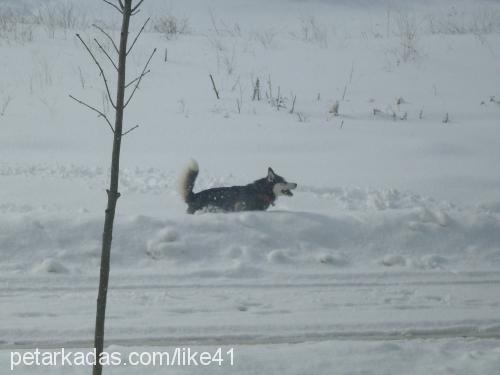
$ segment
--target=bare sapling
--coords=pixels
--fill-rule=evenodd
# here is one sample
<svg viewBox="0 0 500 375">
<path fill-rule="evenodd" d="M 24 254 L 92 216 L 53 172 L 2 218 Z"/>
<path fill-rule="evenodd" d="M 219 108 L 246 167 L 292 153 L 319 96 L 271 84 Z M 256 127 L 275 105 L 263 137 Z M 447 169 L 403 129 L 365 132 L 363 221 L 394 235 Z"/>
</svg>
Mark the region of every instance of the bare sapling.
<svg viewBox="0 0 500 375">
<path fill-rule="evenodd" d="M 116 96 L 113 96 L 106 73 L 101 64 L 88 45 L 78 33 L 76 35 L 99 70 L 99 74 L 103 81 L 107 99 L 114 110 L 114 122 L 112 123 L 106 112 L 70 95 L 72 99 L 94 112 L 105 121 L 113 136 L 113 142 L 111 160 L 111 174 L 109 187 L 107 191 L 107 204 L 105 215 L 102 244 L 99 287 L 98 291 L 96 315 L 94 345 L 96 353 L 96 362 L 93 368 L 93 375 L 101 375 L 102 371 L 101 359 L 104 346 L 104 336 L 106 304 L 109 278 L 111 248 L 115 215 L 117 201 L 120 196 L 118 188 L 119 184 L 119 170 L 121 143 L 123 137 L 138 127 L 138 124 L 123 132 L 124 113 L 127 106 L 134 96 L 142 80 L 149 72 L 148 67 L 157 49 L 153 50 L 140 75 L 127 83 L 126 78 L 126 71 L 127 59 L 149 19 L 148 18 L 129 47 L 128 42 L 130 18 L 140 11 L 140 7 L 144 0 L 138 0 L 133 4 L 133 0 L 102 0 L 107 4 L 111 6 L 122 15 L 122 21 L 119 45 L 117 46 L 111 36 L 102 28 L 95 26 L 112 44 L 113 50 L 109 53 L 102 47 L 102 43 L 95 39 L 94 40 L 98 48 L 111 63 L 117 75 L 117 81 Z"/>
<path fill-rule="evenodd" d="M 278 90 L 277 97 L 275 103 L 275 105 L 278 112 L 280 109 L 281 108 L 286 108 L 285 101 L 285 97 L 284 99 L 281 95 L 281 91 L 280 86 L 278 86 Z"/>
<path fill-rule="evenodd" d="M 212 74 L 209 74 L 210 79 L 212 84 L 212 87 L 217 99 L 219 100 L 220 99 L 219 92 L 217 89 L 215 82 L 213 78 Z"/>
<path fill-rule="evenodd" d="M 292 100 L 292 105 L 290 110 L 289 113 L 292 114 L 294 113 L 295 106 L 296 100 L 296 95 L 295 95 L 292 93 L 291 95 L 293 99 Z"/>
<path fill-rule="evenodd" d="M 254 85 L 253 86 L 253 90 L 252 101 L 256 101 L 254 100 L 260 101 L 260 95 L 261 97 L 260 90 L 260 81 L 258 77 L 257 78 Z"/>
</svg>

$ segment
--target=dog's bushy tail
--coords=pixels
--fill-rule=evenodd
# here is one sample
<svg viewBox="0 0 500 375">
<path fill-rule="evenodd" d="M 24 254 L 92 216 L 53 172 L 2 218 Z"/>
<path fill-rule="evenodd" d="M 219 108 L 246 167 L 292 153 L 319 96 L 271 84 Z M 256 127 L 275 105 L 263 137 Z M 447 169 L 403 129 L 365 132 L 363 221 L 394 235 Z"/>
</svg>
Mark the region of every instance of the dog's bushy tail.
<svg viewBox="0 0 500 375">
<path fill-rule="evenodd" d="M 179 183 L 179 192 L 183 200 L 187 203 L 192 200 L 194 184 L 199 172 L 199 168 L 198 164 L 195 160 L 191 159 L 189 164 L 186 168 L 181 176 Z"/>
</svg>

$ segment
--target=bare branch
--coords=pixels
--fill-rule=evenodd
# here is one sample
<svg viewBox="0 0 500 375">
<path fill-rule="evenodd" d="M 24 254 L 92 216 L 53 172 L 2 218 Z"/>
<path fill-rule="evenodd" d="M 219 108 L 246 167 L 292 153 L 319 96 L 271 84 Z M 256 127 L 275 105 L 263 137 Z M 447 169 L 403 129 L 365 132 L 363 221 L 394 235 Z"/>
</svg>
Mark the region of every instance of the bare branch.
<svg viewBox="0 0 500 375">
<path fill-rule="evenodd" d="M 131 11 L 131 16 L 134 16 L 140 12 L 140 9 L 136 10 L 138 11 L 132 12 Z"/>
<path fill-rule="evenodd" d="M 123 9 L 124 9 L 124 5 L 122 1 L 123 0 L 119 0 L 120 7 Z"/>
<path fill-rule="evenodd" d="M 131 9 L 131 13 L 134 13 L 140 6 L 143 2 L 145 0 L 140 0 L 138 4 Z"/>
<path fill-rule="evenodd" d="M 101 111 L 76 98 L 71 95 L 68 96 L 80 104 L 97 113 L 98 113 L 98 117 L 102 117 L 106 121 L 114 135 L 115 132 L 113 127 L 111 123 L 105 114 Z"/>
<path fill-rule="evenodd" d="M 139 127 L 139 125 L 137 125 L 133 127 L 127 131 L 121 134 L 122 137 L 126 135 Z"/>
<path fill-rule="evenodd" d="M 150 70 L 148 68 L 148 70 L 127 84 L 126 84 L 125 88 L 127 88 L 139 79 L 148 74 L 149 72 L 150 74 Z"/>
<path fill-rule="evenodd" d="M 111 42 L 116 52 L 119 53 L 118 48 L 111 36 L 100 27 L 98 25 L 94 24 L 92 26 L 96 28 L 104 34 Z"/>
<path fill-rule="evenodd" d="M 93 54 L 90 49 L 87 45 L 83 40 L 79 34 L 76 34 L 76 35 L 85 47 L 88 52 L 91 56 L 95 63 L 99 69 L 105 85 L 108 97 L 112 105 L 116 110 L 116 106 L 113 101 L 111 94 L 104 71 L 101 66 L 100 64 Z"/>
<path fill-rule="evenodd" d="M 101 0 L 104 2 L 115 8 L 116 10 L 122 14 L 123 14 L 123 10 L 121 9 L 116 5 L 107 0 Z"/>
<path fill-rule="evenodd" d="M 94 38 L 94 40 L 101 50 L 106 56 L 115 68 L 117 70 L 119 69 L 113 60 L 109 55 L 105 49 L 102 46 L 97 39 Z"/>
<path fill-rule="evenodd" d="M 150 18 L 150 16 L 145 22 L 138 33 L 131 45 L 126 54 L 128 55 L 134 46 L 139 37 L 143 31 L 147 23 L 149 22 Z"/>
<path fill-rule="evenodd" d="M 125 101 L 124 108 L 128 105 L 128 104 L 134 95 L 141 81 L 144 76 L 150 62 L 157 49 L 155 48 L 151 54 L 145 65 L 143 70 L 141 74 L 137 80 L 136 84 L 130 96 L 126 102 Z"/>
</svg>

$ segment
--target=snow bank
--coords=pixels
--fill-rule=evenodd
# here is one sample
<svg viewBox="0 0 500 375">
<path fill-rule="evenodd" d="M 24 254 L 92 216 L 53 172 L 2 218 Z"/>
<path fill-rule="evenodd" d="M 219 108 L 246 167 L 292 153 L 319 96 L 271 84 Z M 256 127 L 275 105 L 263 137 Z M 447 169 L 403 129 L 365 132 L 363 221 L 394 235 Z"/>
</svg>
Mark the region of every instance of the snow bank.
<svg viewBox="0 0 500 375">
<path fill-rule="evenodd" d="M 166 274 L 196 274 L 200 276 L 241 278 L 258 277 L 269 273 L 310 275 L 335 273 L 355 269 L 401 269 L 450 271 L 468 269 L 492 269 L 500 267 L 500 218 L 498 214 L 478 209 L 444 209 L 419 207 L 407 208 L 397 209 L 346 210 L 325 214 L 277 210 L 266 212 L 184 215 L 165 220 L 144 216 L 121 216 L 117 218 L 113 251 L 113 264 L 119 266 L 120 272 L 141 271 L 151 268 Z M 102 217 L 84 212 L 70 215 L 36 213 L 18 214 L 16 220 L 0 218 L 0 246 L 6 259 L 0 266 L 4 272 L 26 270 L 51 273 L 72 272 L 95 273 L 99 258 Z"/>
</svg>

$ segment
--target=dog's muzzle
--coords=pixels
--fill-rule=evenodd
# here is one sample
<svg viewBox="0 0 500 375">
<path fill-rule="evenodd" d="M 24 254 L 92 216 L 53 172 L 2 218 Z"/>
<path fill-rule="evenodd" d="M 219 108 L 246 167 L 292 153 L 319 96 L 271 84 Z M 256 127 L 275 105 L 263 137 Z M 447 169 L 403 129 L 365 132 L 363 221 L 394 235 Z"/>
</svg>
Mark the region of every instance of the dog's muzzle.
<svg viewBox="0 0 500 375">
<path fill-rule="evenodd" d="M 285 189 L 282 189 L 282 194 L 288 196 L 293 196 L 293 194 L 291 190 L 296 189 L 297 185 L 296 183 L 287 183 Z"/>
</svg>

